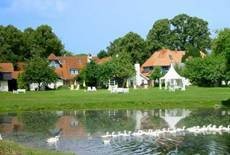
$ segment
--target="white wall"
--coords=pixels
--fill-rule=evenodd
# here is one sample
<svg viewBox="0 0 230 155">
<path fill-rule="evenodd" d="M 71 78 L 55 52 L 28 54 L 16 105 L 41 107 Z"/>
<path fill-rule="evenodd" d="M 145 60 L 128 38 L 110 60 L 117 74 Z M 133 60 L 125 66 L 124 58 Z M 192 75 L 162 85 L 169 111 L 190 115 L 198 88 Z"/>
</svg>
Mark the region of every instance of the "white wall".
<svg viewBox="0 0 230 155">
<path fill-rule="evenodd" d="M 148 80 L 147 80 L 143 77 L 141 75 L 140 68 L 140 64 L 136 64 L 134 65 L 135 69 L 135 76 L 129 78 L 128 81 L 130 87 L 131 81 L 133 81 L 133 84 L 137 86 L 141 86 L 143 82 L 145 86 L 146 85 L 148 84 Z"/>
<path fill-rule="evenodd" d="M 0 91 L 8 91 L 8 81 L 0 81 Z"/>
<path fill-rule="evenodd" d="M 64 84 L 63 80 L 60 79 L 55 83 L 48 84 L 48 87 L 52 89 L 56 88 L 55 87 L 55 85 L 57 89 L 58 88 L 64 85 Z"/>
<path fill-rule="evenodd" d="M 64 85 L 64 84 L 63 80 L 60 80 L 60 79 L 55 83 L 48 84 L 48 87 L 52 89 L 54 89 L 55 87 L 56 84 L 56 89 L 57 88 Z M 30 90 L 33 91 L 37 90 L 38 88 L 38 84 L 37 83 L 34 83 L 30 84 Z M 40 88 L 43 89 L 45 88 Z"/>
</svg>

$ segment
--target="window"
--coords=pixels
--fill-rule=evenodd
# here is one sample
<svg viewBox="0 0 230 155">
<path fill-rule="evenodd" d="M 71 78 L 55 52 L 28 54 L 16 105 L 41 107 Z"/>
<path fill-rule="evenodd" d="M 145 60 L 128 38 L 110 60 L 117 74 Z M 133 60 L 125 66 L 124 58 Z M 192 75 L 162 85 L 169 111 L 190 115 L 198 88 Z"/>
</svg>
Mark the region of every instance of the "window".
<svg viewBox="0 0 230 155">
<path fill-rule="evenodd" d="M 51 61 L 49 65 L 51 67 L 57 68 L 60 67 L 59 63 L 56 61 Z"/>
<path fill-rule="evenodd" d="M 75 75 L 76 75 L 80 72 L 76 69 L 70 69 L 70 74 Z"/>
<path fill-rule="evenodd" d="M 144 72 L 147 73 L 153 70 L 153 67 L 144 67 Z"/>
</svg>

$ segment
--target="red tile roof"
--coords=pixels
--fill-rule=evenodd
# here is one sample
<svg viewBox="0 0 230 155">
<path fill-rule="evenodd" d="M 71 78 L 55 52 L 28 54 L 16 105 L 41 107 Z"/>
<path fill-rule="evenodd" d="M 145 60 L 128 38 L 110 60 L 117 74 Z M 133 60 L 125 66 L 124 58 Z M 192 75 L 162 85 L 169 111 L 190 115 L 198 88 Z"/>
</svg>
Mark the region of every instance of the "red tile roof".
<svg viewBox="0 0 230 155">
<path fill-rule="evenodd" d="M 13 72 L 14 70 L 13 64 L 11 63 L 0 63 L 0 72 Z"/>
<path fill-rule="evenodd" d="M 59 78 L 66 80 L 70 80 L 74 79 L 77 75 L 74 75 L 70 73 L 71 68 L 72 69 L 75 69 L 79 71 L 83 69 L 87 65 L 88 61 L 88 57 L 87 55 L 79 56 L 61 56 L 57 57 L 53 54 L 52 54 L 47 58 L 51 61 L 54 60 L 58 61 L 59 64 L 60 62 L 60 67 L 57 67 L 55 70 L 55 71 Z"/>
<path fill-rule="evenodd" d="M 48 60 L 57 60 L 57 56 L 56 58 L 55 54 L 51 53 L 48 57 Z"/>
<path fill-rule="evenodd" d="M 154 52 L 150 58 L 146 60 L 142 66 L 143 69 L 143 67 L 160 66 L 168 66 L 172 63 L 181 63 L 182 59 L 182 58 L 185 53 L 184 51 L 172 51 L 168 49 L 164 49 Z"/>
</svg>

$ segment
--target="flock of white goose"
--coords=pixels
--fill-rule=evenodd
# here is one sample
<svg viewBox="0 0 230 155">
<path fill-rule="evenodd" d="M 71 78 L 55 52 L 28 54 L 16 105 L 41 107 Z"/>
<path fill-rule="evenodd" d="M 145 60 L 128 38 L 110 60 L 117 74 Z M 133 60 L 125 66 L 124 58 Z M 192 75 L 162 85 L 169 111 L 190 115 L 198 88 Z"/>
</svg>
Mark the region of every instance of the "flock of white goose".
<svg viewBox="0 0 230 155">
<path fill-rule="evenodd" d="M 122 132 L 118 131 L 116 134 L 116 132 L 112 132 L 111 134 L 108 132 L 106 132 L 106 134 L 101 136 L 102 139 L 105 144 L 108 144 L 112 138 L 125 137 L 138 137 L 143 136 L 160 137 L 161 135 L 170 134 L 175 135 L 184 133 L 184 134 L 188 133 L 199 134 L 207 135 L 205 134 L 214 134 L 218 133 L 221 134 L 224 132 L 230 132 L 230 126 L 229 124 L 226 128 L 222 125 L 218 126 L 210 124 L 209 125 L 200 127 L 201 126 L 195 126 L 187 128 L 185 126 L 182 128 L 176 128 L 172 129 L 168 128 L 159 129 L 155 130 L 151 129 L 145 130 L 139 130 L 134 132 L 128 131 L 126 131 L 126 130 Z"/>
</svg>

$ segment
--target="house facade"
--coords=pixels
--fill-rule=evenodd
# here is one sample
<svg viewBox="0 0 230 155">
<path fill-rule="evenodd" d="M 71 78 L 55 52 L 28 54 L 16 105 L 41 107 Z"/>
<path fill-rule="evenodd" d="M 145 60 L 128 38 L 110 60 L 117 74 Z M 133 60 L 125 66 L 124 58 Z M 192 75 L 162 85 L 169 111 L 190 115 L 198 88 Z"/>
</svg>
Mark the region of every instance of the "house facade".
<svg viewBox="0 0 230 155">
<path fill-rule="evenodd" d="M 87 55 L 79 56 L 55 56 L 54 54 L 50 54 L 48 58 L 50 65 L 50 66 L 55 68 L 55 73 L 58 75 L 59 79 L 58 83 L 56 83 L 60 86 L 61 85 L 69 85 L 74 84 L 75 80 L 75 79 L 79 74 L 82 69 L 86 67 L 87 63 L 91 60 L 88 60 L 91 58 Z"/>
<path fill-rule="evenodd" d="M 148 85 L 149 81 L 149 78 L 144 75 L 141 73 L 141 69 L 140 64 L 136 64 L 134 65 L 135 71 L 135 75 L 129 78 L 127 81 L 128 84 L 126 85 L 129 87 L 135 87 L 133 88 L 138 87 L 143 87 L 147 85 Z"/>
<path fill-rule="evenodd" d="M 185 54 L 185 52 L 183 51 L 174 51 L 167 49 L 161 49 L 161 50 L 154 52 L 151 56 L 151 57 L 146 60 L 141 67 L 141 73 L 146 76 L 150 76 L 151 73 L 155 67 L 161 67 L 161 71 L 163 72 L 167 72 L 169 69 L 171 64 L 176 64 L 180 65 L 182 62 L 182 58 Z"/>
<path fill-rule="evenodd" d="M 20 72 L 21 71 L 15 70 L 14 71 L 14 67 L 12 63 L 0 63 L 0 91 L 12 91 L 17 89 L 17 81 L 16 81 Z"/>
</svg>

